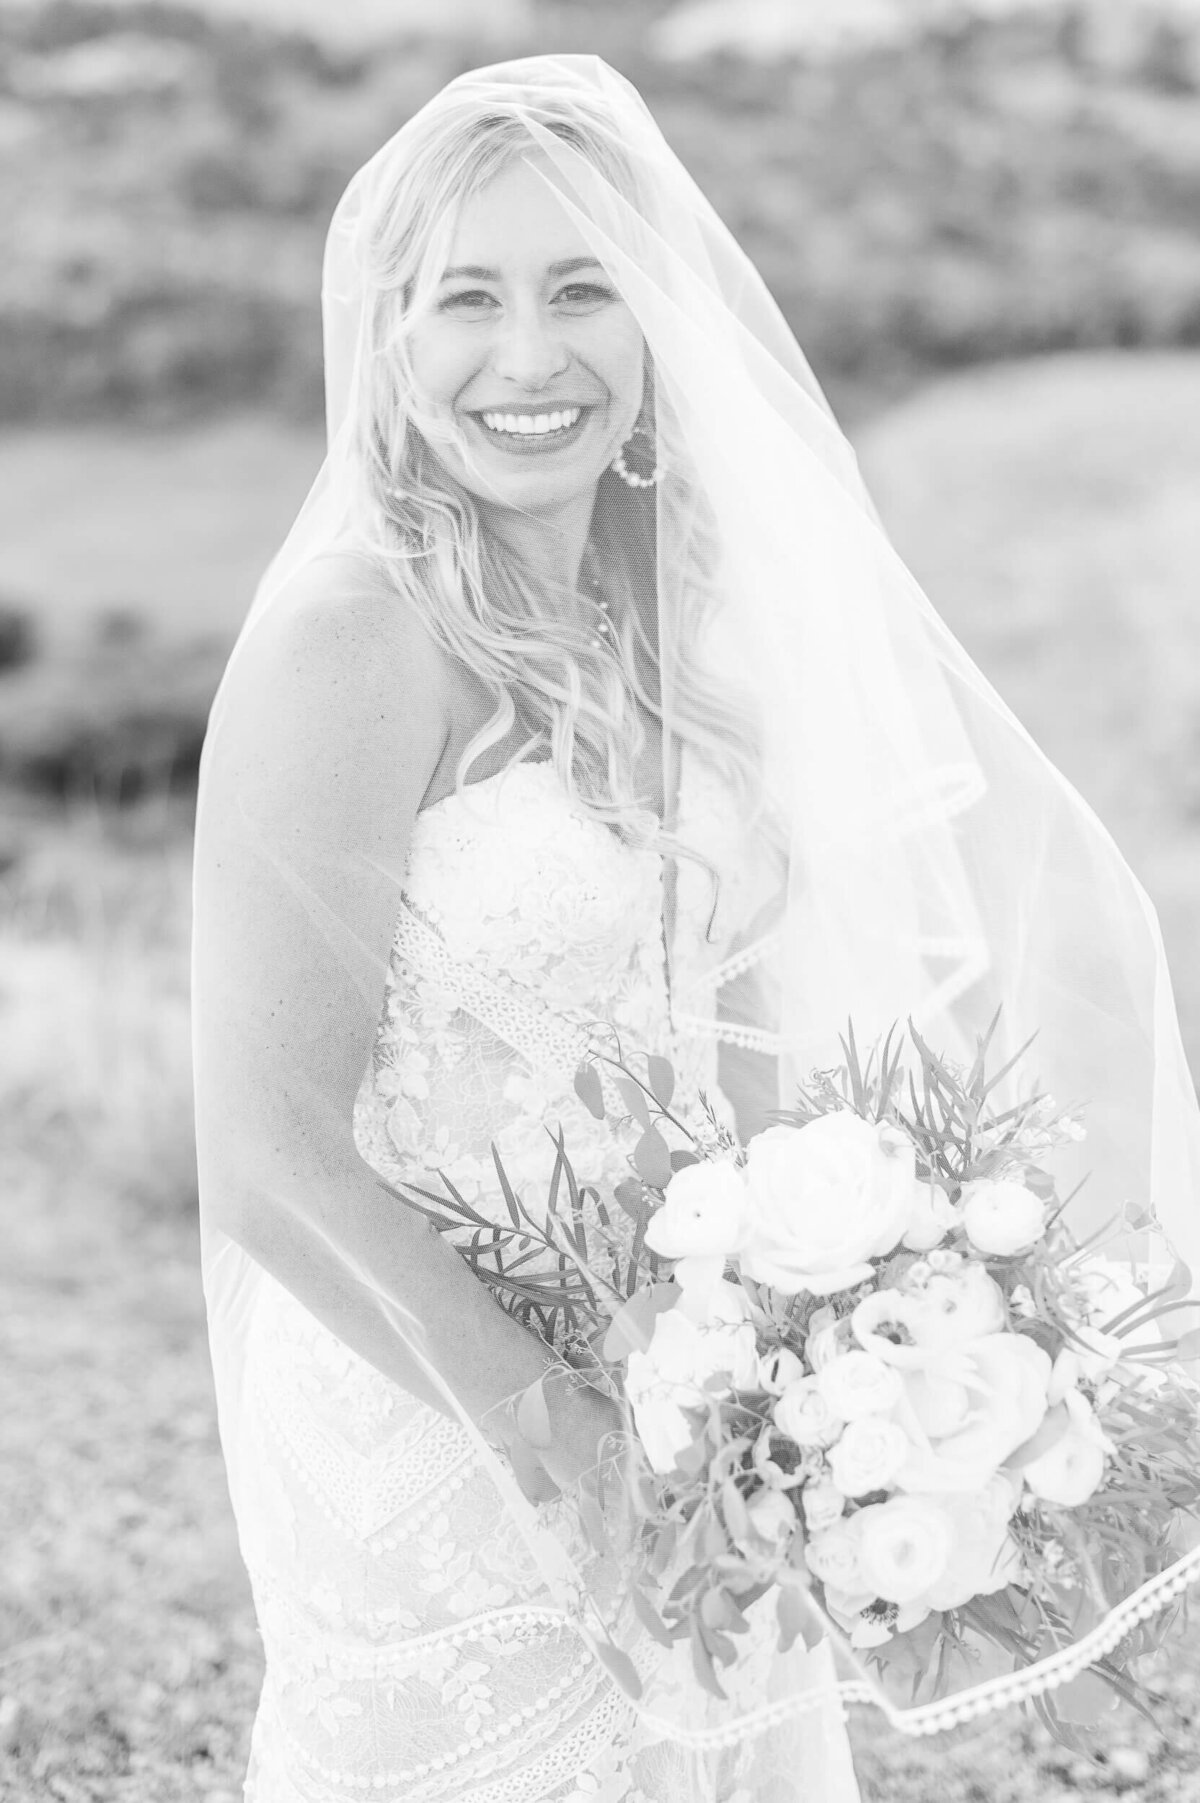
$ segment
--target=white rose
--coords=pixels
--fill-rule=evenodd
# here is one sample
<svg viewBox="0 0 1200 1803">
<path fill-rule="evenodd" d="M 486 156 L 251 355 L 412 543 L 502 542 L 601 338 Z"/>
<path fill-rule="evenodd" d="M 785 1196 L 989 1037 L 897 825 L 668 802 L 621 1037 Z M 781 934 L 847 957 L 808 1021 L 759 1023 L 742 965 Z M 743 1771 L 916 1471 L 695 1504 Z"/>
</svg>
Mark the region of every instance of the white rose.
<svg viewBox="0 0 1200 1803">
<path fill-rule="evenodd" d="M 884 1599 L 900 1604 L 918 1600 L 942 1577 L 949 1564 L 953 1537 L 952 1520 L 936 1501 L 924 1496 L 904 1496 L 864 1507 L 854 1517 L 859 1525 L 858 1566 L 865 1587 Z"/>
<path fill-rule="evenodd" d="M 806 1525 L 810 1535 L 819 1533 L 831 1527 L 842 1518 L 845 1507 L 845 1496 L 833 1482 L 827 1479 L 820 1479 L 806 1485 L 801 1492 L 801 1503 Z"/>
<path fill-rule="evenodd" d="M 838 1441 L 830 1448 L 827 1456 L 833 1482 L 846 1496 L 857 1497 L 888 1487 L 894 1482 L 910 1451 L 910 1442 L 902 1427 L 886 1416 L 864 1416 L 849 1422 Z"/>
<path fill-rule="evenodd" d="M 851 1350 L 823 1365 L 814 1379 L 834 1414 L 847 1421 L 869 1414 L 884 1414 L 896 1405 L 903 1393 L 903 1385 L 896 1370 L 873 1354 L 859 1350 Z"/>
<path fill-rule="evenodd" d="M 973 1491 L 985 1484 L 1007 1457 L 1034 1434 L 1045 1416 L 1051 1364 L 1048 1354 L 1027 1336 L 998 1332 L 946 1353 L 938 1364 L 930 1368 L 935 1377 L 964 1386 L 968 1407 L 949 1417 L 949 1432 L 935 1435 L 921 1425 L 918 1399 L 898 1412 L 914 1443 L 896 1481 L 907 1492 Z M 921 1372 L 918 1383 L 926 1382 L 929 1372 Z"/>
<path fill-rule="evenodd" d="M 794 1351 L 782 1346 L 760 1354 L 758 1369 L 760 1386 L 770 1394 L 779 1395 L 789 1384 L 805 1375 L 803 1363 Z"/>
<path fill-rule="evenodd" d="M 844 1422 L 831 1409 L 815 1378 L 803 1376 L 788 1384 L 773 1406 L 772 1417 L 780 1431 L 799 1446 L 829 1446 L 841 1431 Z"/>
<path fill-rule="evenodd" d="M 796 1526 L 796 1514 L 792 1505 L 781 1491 L 769 1488 L 758 1491 L 745 1502 L 752 1529 L 761 1539 L 776 1546 L 790 1538 Z"/>
<path fill-rule="evenodd" d="M 692 1164 L 673 1174 L 665 1189 L 663 1203 L 649 1221 L 644 1243 L 659 1255 L 671 1259 L 694 1256 L 727 1256 L 738 1250 L 748 1219 L 747 1189 L 740 1169 L 725 1161 Z"/>
<path fill-rule="evenodd" d="M 853 1594 L 860 1594 L 864 1589 L 859 1562 L 860 1523 L 863 1511 L 859 1510 L 855 1515 L 837 1522 L 832 1526 L 812 1535 L 805 1549 L 805 1557 L 808 1568 L 822 1583 Z"/>
<path fill-rule="evenodd" d="M 1070 1419 L 1066 1432 L 1043 1453 L 1023 1467 L 1023 1475 L 1030 1489 L 1043 1500 L 1063 1506 L 1075 1507 L 1092 1496 L 1103 1479 L 1106 1452 L 1111 1449 L 1112 1444 L 1099 1425 L 1089 1402 L 1077 1391 L 1070 1391 L 1063 1397 Z"/>
<path fill-rule="evenodd" d="M 906 1136 L 884 1123 L 868 1123 L 845 1109 L 794 1128 L 777 1124 L 749 1141 L 745 1174 L 751 1209 L 750 1223 L 740 1259 L 744 1273 L 791 1296 L 802 1290 L 824 1296 L 850 1287 L 873 1274 L 869 1261 L 894 1249 L 908 1224 L 915 1173 L 914 1150 Z"/>
<path fill-rule="evenodd" d="M 904 1247 L 911 1251 L 924 1252 L 940 1246 L 949 1231 L 958 1225 L 958 1216 L 943 1190 L 935 1183 L 921 1182 L 915 1185 L 908 1225 L 902 1240 Z"/>
<path fill-rule="evenodd" d="M 963 1185 L 960 1200 L 962 1223 L 972 1246 L 986 1256 L 1006 1256 L 1031 1247 L 1045 1233 L 1046 1211 L 1043 1201 L 1023 1184 L 1012 1181 L 981 1180 Z"/>
<path fill-rule="evenodd" d="M 714 1394 L 728 1393 L 728 1388 L 750 1387 L 758 1364 L 752 1324 L 706 1326 L 693 1321 L 678 1306 L 658 1315 L 647 1351 L 633 1350 L 626 1361 L 626 1389 L 638 1434 L 655 1471 L 671 1471 L 679 1454 L 692 1442 L 693 1428 L 683 1410 L 707 1406 Z M 715 1391 L 703 1389 L 706 1380 L 719 1375 L 729 1381 Z"/>
</svg>

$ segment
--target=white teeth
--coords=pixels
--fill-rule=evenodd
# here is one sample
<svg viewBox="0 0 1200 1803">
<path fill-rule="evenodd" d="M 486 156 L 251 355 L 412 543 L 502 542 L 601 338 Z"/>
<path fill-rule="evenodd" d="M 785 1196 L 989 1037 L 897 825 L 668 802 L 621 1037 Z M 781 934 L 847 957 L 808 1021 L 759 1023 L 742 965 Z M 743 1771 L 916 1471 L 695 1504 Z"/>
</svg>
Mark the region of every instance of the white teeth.
<svg viewBox="0 0 1200 1803">
<path fill-rule="evenodd" d="M 576 407 L 539 416 L 502 414 L 493 412 L 484 413 L 482 417 L 489 430 L 515 434 L 538 435 L 571 427 L 577 422 L 583 409 Z"/>
</svg>

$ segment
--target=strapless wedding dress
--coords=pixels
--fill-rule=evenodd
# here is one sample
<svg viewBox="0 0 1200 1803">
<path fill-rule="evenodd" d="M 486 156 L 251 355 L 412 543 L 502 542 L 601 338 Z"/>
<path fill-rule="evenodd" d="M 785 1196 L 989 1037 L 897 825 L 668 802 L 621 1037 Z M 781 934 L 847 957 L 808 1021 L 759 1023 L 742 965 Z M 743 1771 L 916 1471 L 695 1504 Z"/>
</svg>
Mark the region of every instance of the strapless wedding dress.
<svg viewBox="0 0 1200 1803">
<path fill-rule="evenodd" d="M 550 1601 L 544 1582 L 462 1426 L 397 1386 L 339 1341 L 273 1279 L 263 1276 L 247 1347 L 240 1458 L 257 1479 L 243 1488 L 238 1523 L 267 1662 L 245 1792 L 249 1803 L 692 1803 L 672 1748 L 648 1744 L 625 1697 Z M 673 1030 L 664 949 L 662 859 L 653 848 L 630 846 L 573 807 L 549 763 L 526 763 L 425 808 L 415 822 L 375 1047 L 355 1105 L 355 1142 L 381 1177 L 437 1188 L 440 1171 L 486 1216 L 506 1222 L 489 1144 L 527 1197 L 544 1195 L 554 1156 L 545 1125 L 562 1126 L 575 1165 L 591 1181 L 618 1180 L 637 1134 L 597 1122 L 573 1093 L 572 1075 L 590 1027 L 613 1024 L 628 1051 L 660 1051 L 674 1061 L 682 1095 L 703 1088 L 721 1113 L 714 1041 Z M 775 1784 L 764 1784 L 731 1749 L 721 1795 L 732 1803 L 850 1803 L 858 1796 L 840 1715 L 825 1711 Z M 677 830 L 720 868 L 727 938 L 740 913 L 735 819 L 709 766 L 689 753 L 683 765 Z M 710 884 L 702 867 L 681 860 L 676 893 L 680 970 L 710 921 Z"/>
</svg>

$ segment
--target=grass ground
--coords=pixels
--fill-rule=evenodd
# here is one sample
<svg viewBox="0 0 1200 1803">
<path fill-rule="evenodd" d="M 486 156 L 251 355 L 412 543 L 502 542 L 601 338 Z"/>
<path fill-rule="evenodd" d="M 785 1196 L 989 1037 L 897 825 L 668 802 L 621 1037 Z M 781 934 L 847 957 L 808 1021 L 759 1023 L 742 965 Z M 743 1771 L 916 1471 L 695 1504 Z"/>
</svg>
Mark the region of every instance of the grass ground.
<svg viewBox="0 0 1200 1803">
<path fill-rule="evenodd" d="M 189 1803 L 238 1797 L 261 1662 L 235 1543 L 215 1433 L 198 1282 L 187 1086 L 187 818 L 175 807 L 150 803 L 118 822 L 80 807 L 53 818 L 26 808 L 2 822 L 10 860 L 0 930 L 0 1354 L 12 1394 L 0 1466 L 0 1803 Z M 901 547 L 989 673 L 1105 814 L 1130 852 L 1140 844 L 1173 909 L 1177 983 L 1193 1045 L 1200 1011 L 1190 934 L 1200 883 L 1185 752 L 1193 709 L 1193 549 L 1185 486 L 1200 462 L 1200 358 L 1131 363 L 1120 359 L 1032 366 L 950 384 L 879 425 L 863 444 L 864 458 Z M 1145 1803 L 1192 1803 L 1200 1794 L 1200 1636 L 1194 1634 L 1159 1675 L 1155 1723 L 1110 1720 L 1095 1736 L 1099 1763 L 1078 1760 L 1017 1719 L 935 1743 L 902 1743 L 860 1715 L 853 1724 L 866 1803 L 1052 1803 L 1122 1794 Z M 158 594 L 178 594 L 171 524 L 141 514 L 142 556 L 159 559 Z M 229 470 L 201 462 L 194 440 L 175 449 L 204 475 L 205 505 L 220 522 Z M 220 547 L 249 568 L 251 522 L 229 505 L 247 544 Z M 163 456 L 161 442 L 143 457 L 147 482 Z M 201 598 L 215 577 L 189 573 Z"/>
</svg>

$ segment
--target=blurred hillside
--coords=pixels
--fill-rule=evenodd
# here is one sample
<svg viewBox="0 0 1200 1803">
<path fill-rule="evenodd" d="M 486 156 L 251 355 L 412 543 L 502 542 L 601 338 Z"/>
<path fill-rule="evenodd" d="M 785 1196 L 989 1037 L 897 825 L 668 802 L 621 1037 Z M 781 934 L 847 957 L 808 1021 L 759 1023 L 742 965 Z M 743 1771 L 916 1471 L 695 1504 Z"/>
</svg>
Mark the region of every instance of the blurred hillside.
<svg viewBox="0 0 1200 1803">
<path fill-rule="evenodd" d="M 314 8 L 246 0 L 45 0 L 37 6 L 10 2 L 0 10 L 0 420 L 178 419 L 252 401 L 300 419 L 319 413 L 320 357 L 317 282 L 324 227 L 345 181 L 362 160 L 454 73 L 500 55 L 551 48 L 598 51 L 639 85 L 670 141 L 759 266 L 843 414 L 862 417 L 941 370 L 983 360 L 1070 347 L 1171 346 L 1200 343 L 1200 17 L 1191 5 L 1126 6 L 1120 30 L 1101 0 L 1066 0 L 1013 9 L 920 7 L 921 28 L 880 43 L 864 37 L 842 55 L 737 56 L 714 38 L 704 54 L 665 54 L 686 9 L 614 0 L 602 10 L 570 0 L 528 0 L 495 10 L 496 31 L 482 31 L 474 12 L 447 13 L 449 37 L 416 29 L 432 9 L 391 7 L 390 18 L 417 22 L 397 35 L 314 32 Z"/>
</svg>

